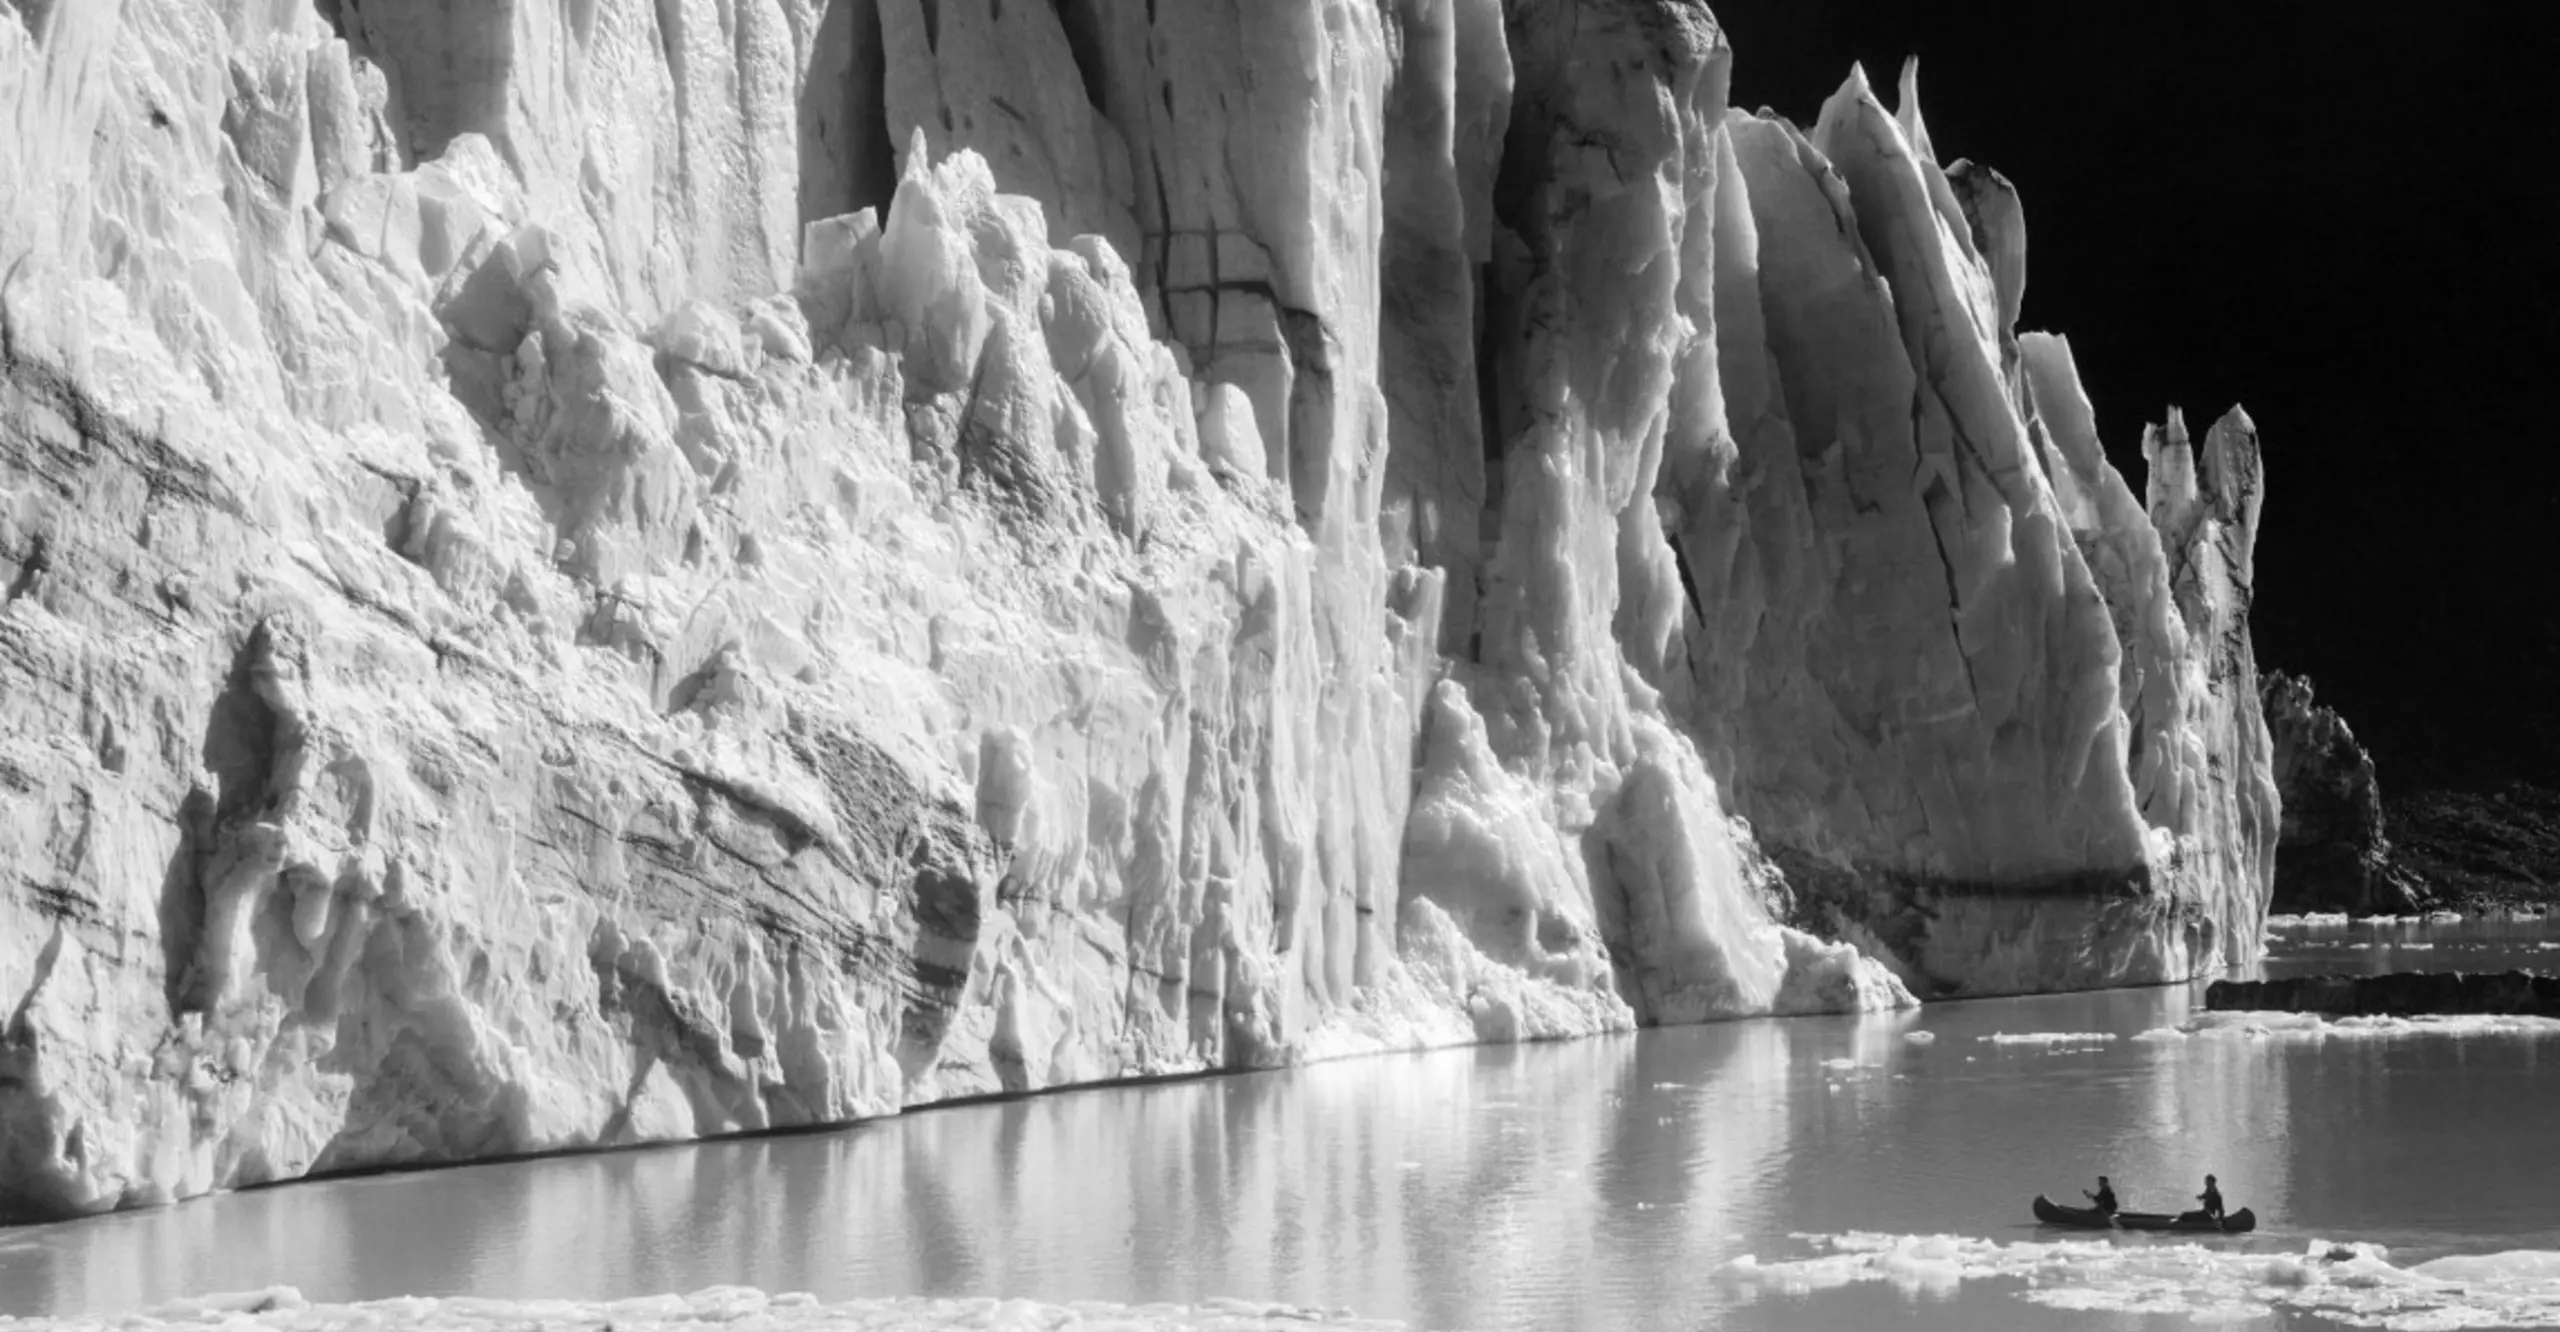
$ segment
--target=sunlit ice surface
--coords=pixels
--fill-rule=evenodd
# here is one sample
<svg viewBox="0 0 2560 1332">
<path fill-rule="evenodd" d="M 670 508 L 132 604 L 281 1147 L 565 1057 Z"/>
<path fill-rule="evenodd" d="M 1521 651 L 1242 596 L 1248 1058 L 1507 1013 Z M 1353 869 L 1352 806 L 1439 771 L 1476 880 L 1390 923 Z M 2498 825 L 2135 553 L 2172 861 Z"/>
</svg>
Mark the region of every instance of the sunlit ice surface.
<svg viewBox="0 0 2560 1332">
<path fill-rule="evenodd" d="M 2417 1332 L 2459 1328 L 2560 1327 L 2560 1253 L 2532 1251 L 2449 1257 L 2399 1267 L 2381 1245 L 2310 1240 L 2291 1252 L 2254 1252 L 2201 1243 L 2120 1242 L 2107 1239 L 2003 1242 L 1972 1237 L 1852 1234 L 1795 1237 L 1811 1256 L 1766 1259 L 1748 1254 L 1728 1262 L 1722 1275 L 1737 1287 L 1778 1299 L 1862 1284 L 1882 1284 L 1914 1297 L 1944 1299 L 1969 1283 L 1997 1283 L 2029 1303 L 2057 1310 L 2172 1317 L 2194 1323 L 2245 1324 L 2281 1314 L 2308 1315 L 2338 1326 Z"/>
</svg>

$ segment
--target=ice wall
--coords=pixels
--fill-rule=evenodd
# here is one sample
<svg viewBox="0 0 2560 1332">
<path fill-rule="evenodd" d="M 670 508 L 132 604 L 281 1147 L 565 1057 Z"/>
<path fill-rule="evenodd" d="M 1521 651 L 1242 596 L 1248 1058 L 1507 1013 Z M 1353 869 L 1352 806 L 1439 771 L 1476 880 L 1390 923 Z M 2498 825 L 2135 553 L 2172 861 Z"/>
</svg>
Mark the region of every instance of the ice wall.
<svg viewBox="0 0 2560 1332">
<path fill-rule="evenodd" d="M 1 9 L 0 520 L 0 1215 L 93 1211 L 319 1171 L 836 1122 L 955 1096 L 1410 1047 L 2186 974 L 2255 946 L 2273 810 L 2242 619 L 2257 492 L 2253 435 L 2219 430 L 2198 469 L 2164 436 L 2148 515 L 2103 461 L 2065 354 L 2012 332 L 2025 255 L 2015 195 L 1988 172 L 1939 169 L 1907 88 L 1893 115 L 1854 77 L 1809 135 L 1725 106 L 1730 51 L 1704 7 L 1672 0 L 661 2 L 108 0 Z"/>
</svg>

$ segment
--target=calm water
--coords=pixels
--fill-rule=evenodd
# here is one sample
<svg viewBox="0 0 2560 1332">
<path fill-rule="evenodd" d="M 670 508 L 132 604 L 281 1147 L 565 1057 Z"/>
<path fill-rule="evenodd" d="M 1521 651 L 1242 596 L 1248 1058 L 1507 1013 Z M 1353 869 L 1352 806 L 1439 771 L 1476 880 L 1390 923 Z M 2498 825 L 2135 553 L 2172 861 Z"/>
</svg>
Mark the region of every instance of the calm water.
<svg viewBox="0 0 2560 1332">
<path fill-rule="evenodd" d="M 2487 919 L 2428 924 L 2408 921 L 2283 926 L 2271 931 L 2273 946 L 2261 973 L 2269 977 L 2317 974 L 2380 974 L 2402 971 L 2486 972 L 2519 969 L 2560 972 L 2560 920 L 2509 920 Z"/>
<path fill-rule="evenodd" d="M 1078 1093 L 928 1112 L 828 1134 L 288 1186 L 79 1223 L 0 1231 L 0 1313 L 110 1312 L 200 1292 L 288 1283 L 323 1301 L 413 1293 L 604 1298 L 733 1282 L 820 1295 L 986 1294 L 1144 1301 L 1234 1296 L 1347 1308 L 1431 1328 L 1648 1329 L 1787 1326 L 2170 1327 L 2174 1318 L 2050 1309 L 2016 1299 L 2013 1283 L 1970 1281 L 1952 1295 L 1870 1284 L 1792 1294 L 1739 1283 L 1720 1269 L 1743 1253 L 1775 1260 L 1809 1253 L 1803 1233 L 1956 1234 L 2008 1242 L 2059 1239 L 2027 1222 L 2035 1192 L 2073 1199 L 2097 1172 L 2113 1176 L 2128 1208 L 2175 1208 L 2209 1170 L 2261 1220 L 2260 1234 L 2210 1246 L 2298 1255 L 2311 1237 L 2389 1244 L 2395 1264 L 2442 1255 L 2560 1249 L 2560 1034 L 2422 1032 L 2360 1039 L 2132 1038 L 2191 1018 L 2200 986 L 1933 1006 L 1913 1015 L 1741 1023 L 1553 1045 L 1359 1060 L 1280 1073 Z M 2272 969 L 2481 969 L 2560 964 L 2560 927 L 2288 930 Z M 2252 1326 L 2316 1326 L 2282 1314 Z"/>
</svg>

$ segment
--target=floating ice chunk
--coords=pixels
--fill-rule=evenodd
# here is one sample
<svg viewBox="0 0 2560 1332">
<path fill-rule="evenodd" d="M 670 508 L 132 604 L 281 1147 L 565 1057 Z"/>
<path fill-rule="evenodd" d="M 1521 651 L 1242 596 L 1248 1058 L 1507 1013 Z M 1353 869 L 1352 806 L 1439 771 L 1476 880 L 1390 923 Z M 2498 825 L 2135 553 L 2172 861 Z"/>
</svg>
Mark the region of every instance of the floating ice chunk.
<svg viewBox="0 0 2560 1332">
<path fill-rule="evenodd" d="M 2204 1013 L 2194 1017 L 2177 1029 L 2186 1036 L 2224 1038 L 2281 1038 L 2314 1040 L 2363 1037 L 2378 1038 L 2418 1036 L 2543 1036 L 2560 1034 L 2560 1018 L 2502 1014 L 2459 1014 L 2403 1016 L 2352 1016 L 2330 1017 L 2318 1014 L 2258 1011 Z"/>
<path fill-rule="evenodd" d="M 1718 1275 L 1735 1289 L 1797 1295 L 1862 1283 L 1888 1284 L 1913 1293 L 1945 1294 L 1969 1280 L 2002 1279 L 2026 1282 L 2016 1295 L 2031 1303 L 2070 1311 L 2132 1313 L 2204 1323 L 2303 1314 L 2348 1327 L 2399 1329 L 2560 1325 L 2560 1253 L 2529 1251 L 2440 1259 L 2406 1268 L 2394 1266 L 2380 1245 L 2312 1240 L 2299 1253 L 2269 1254 L 2196 1243 L 2171 1245 L 2090 1240 L 2003 1243 L 1967 1237 L 1853 1234 L 1805 1237 L 1816 1251 L 1808 1257 L 1771 1261 L 1748 1254 L 1725 1265 Z"/>
<path fill-rule="evenodd" d="M 1916 1030 L 1905 1034 L 1904 1039 L 1908 1044 L 1923 1045 L 1933 1044 L 1937 1038 L 1936 1033 L 1928 1030 Z"/>
<path fill-rule="evenodd" d="M 347 1327 L 473 1332 L 513 1327 L 605 1324 L 629 1332 L 748 1326 L 769 1329 L 837 1329 L 846 1332 L 935 1332 L 955 1328 L 1042 1330 L 1046 1332 L 1301 1332 L 1315 1328 L 1392 1332 L 1400 1323 L 1356 1318 L 1345 1312 L 1233 1299 L 1208 1299 L 1196 1305 L 1047 1304 L 1021 1299 L 869 1299 L 824 1304 L 805 1294 L 770 1295 L 750 1288 L 718 1287 L 683 1296 L 661 1295 L 602 1302 L 411 1297 L 350 1305 L 311 1305 L 290 1287 L 174 1302 L 140 1315 L 25 1322 L 0 1316 L 0 1328 L 41 1326 L 147 1332 L 178 1328 L 277 1329 L 281 1332 Z"/>
<path fill-rule="evenodd" d="M 2109 1043 L 2119 1039 L 2115 1034 L 2099 1032 L 2046 1032 L 2012 1033 L 2002 1032 L 1978 1037 L 1977 1042 L 2001 1045 L 2034 1045 L 2053 1046 Z"/>
<path fill-rule="evenodd" d="M 175 1321 L 228 1322 L 232 1315 L 257 1315 L 304 1312 L 312 1307 L 296 1287 L 277 1286 L 257 1290 L 219 1293 L 171 1302 L 154 1312 L 157 1317 Z"/>
<path fill-rule="evenodd" d="M 2409 1271 L 2437 1279 L 2479 1285 L 2506 1282 L 2541 1282 L 2554 1284 L 2554 1297 L 2560 1297 L 2560 1252 L 2520 1250 L 2493 1254 L 2452 1256 L 2414 1265 Z"/>
</svg>

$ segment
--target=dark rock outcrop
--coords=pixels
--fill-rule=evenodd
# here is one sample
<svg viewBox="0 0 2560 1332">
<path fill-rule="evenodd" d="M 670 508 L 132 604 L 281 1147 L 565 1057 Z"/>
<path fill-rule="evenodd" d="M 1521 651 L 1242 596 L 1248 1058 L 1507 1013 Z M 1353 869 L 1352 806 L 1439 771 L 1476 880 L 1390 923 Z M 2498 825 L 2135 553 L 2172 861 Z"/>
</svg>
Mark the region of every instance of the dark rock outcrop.
<svg viewBox="0 0 2560 1332">
<path fill-rule="evenodd" d="M 2358 1015 L 2481 1014 L 2560 1016 L 2560 977 L 2517 970 L 2498 973 L 2397 973 L 2369 976 L 2311 976 L 2259 981 L 2215 981 L 2207 990 L 2205 1007 L 2215 1011 L 2288 1011 L 2344 1016 Z"/>
<path fill-rule="evenodd" d="M 2427 791 L 2389 798 L 2390 825 L 2397 830 L 2392 852 L 2394 865 L 2424 880 L 2440 905 L 2468 912 L 2493 911 L 2560 904 L 2560 790 L 2515 783 L 2491 792 Z"/>
<path fill-rule="evenodd" d="M 2278 913 L 2343 912 L 2354 915 L 2402 914 L 2426 903 L 2426 884 L 2393 860 L 2374 763 L 2338 712 L 2315 701 L 2311 680 L 2274 671 L 2264 680 L 2262 702 L 2273 744 L 2273 767 L 2282 809 L 2271 910 Z"/>
</svg>

